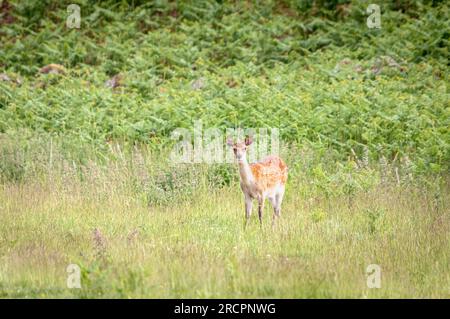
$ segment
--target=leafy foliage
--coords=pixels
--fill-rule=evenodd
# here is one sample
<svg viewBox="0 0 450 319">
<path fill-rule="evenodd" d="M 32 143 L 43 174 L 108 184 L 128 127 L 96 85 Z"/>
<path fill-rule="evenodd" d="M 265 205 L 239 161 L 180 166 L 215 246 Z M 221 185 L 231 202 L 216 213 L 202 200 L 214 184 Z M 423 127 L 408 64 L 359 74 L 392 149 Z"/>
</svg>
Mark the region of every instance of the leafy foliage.
<svg viewBox="0 0 450 319">
<path fill-rule="evenodd" d="M 449 20 L 448 9 L 444 2 L 394 1 L 382 7 L 382 26 L 380 30 L 369 29 L 365 24 L 367 3 L 359 1 L 293 1 L 261 3 L 246 2 L 221 4 L 212 1 L 164 3 L 125 2 L 105 1 L 92 5 L 80 0 L 82 22 L 80 29 L 68 29 L 65 25 L 67 2 L 28 1 L 14 3 L 12 12 L 17 21 L 3 26 L 1 35 L 0 64 L 6 74 L 21 78 L 21 85 L 13 81 L 0 81 L 0 132 L 11 134 L 22 128 L 29 128 L 39 134 L 63 135 L 85 143 L 92 143 L 101 148 L 105 141 L 113 139 L 133 143 L 137 141 L 158 145 L 167 143 L 170 133 L 177 127 L 192 127 L 195 119 L 202 118 L 206 126 L 223 127 L 279 127 L 285 142 L 313 143 L 321 147 L 334 149 L 345 159 L 353 149 L 359 154 L 367 146 L 376 157 L 394 158 L 398 153 L 409 156 L 421 170 L 446 170 L 450 161 L 449 117 L 447 82 Z M 68 69 L 68 74 L 39 74 L 38 69 L 50 63 L 61 63 Z M 124 79 L 113 91 L 104 85 L 106 79 L 119 73 Z M 192 83 L 200 78 L 206 83 L 199 89 L 193 89 Z"/>
</svg>

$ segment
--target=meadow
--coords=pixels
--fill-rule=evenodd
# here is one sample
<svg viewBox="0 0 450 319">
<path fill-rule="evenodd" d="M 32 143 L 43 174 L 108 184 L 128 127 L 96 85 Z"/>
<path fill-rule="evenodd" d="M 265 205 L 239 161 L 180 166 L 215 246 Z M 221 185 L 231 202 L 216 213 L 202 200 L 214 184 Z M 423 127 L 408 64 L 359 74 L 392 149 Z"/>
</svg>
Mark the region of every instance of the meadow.
<svg viewBox="0 0 450 319">
<path fill-rule="evenodd" d="M 275 1 L 260 2 L 204 1 L 149 2 L 139 1 L 77 1 L 81 9 L 80 29 L 66 27 L 68 1 L 2 1 L 0 10 L 0 298 L 450 298 L 450 114 L 448 86 L 448 5 L 443 1 L 384 1 L 381 5 L 381 29 L 369 29 L 366 23 L 368 1 Z M 176 141 L 170 136 L 178 127 L 193 130 L 195 121 L 200 120 L 206 128 L 277 128 L 280 133 L 280 154 L 290 169 L 281 220 L 272 228 L 270 204 L 266 206 L 262 228 L 254 209 L 250 225 L 244 229 L 244 202 L 235 163 L 172 163 L 169 155 Z M 81 289 L 67 287 L 68 265 L 77 264 L 81 271 Z M 369 288 L 367 266 L 375 264 L 381 268 L 381 288 Z"/>
</svg>

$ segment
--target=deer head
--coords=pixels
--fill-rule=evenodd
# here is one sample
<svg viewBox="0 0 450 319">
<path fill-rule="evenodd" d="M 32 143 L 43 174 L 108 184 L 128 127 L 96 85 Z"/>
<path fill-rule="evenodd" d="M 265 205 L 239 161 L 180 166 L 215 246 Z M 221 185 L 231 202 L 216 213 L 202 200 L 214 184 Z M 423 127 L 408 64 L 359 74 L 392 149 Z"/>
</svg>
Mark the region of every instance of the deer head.
<svg viewBox="0 0 450 319">
<path fill-rule="evenodd" d="M 250 146 L 253 142 L 253 138 L 251 136 L 247 136 L 244 141 L 245 142 L 234 142 L 232 138 L 230 137 L 227 138 L 227 145 L 231 147 L 232 147 L 235 156 L 238 162 L 245 162 L 246 160 L 246 154 L 249 144 Z"/>
</svg>

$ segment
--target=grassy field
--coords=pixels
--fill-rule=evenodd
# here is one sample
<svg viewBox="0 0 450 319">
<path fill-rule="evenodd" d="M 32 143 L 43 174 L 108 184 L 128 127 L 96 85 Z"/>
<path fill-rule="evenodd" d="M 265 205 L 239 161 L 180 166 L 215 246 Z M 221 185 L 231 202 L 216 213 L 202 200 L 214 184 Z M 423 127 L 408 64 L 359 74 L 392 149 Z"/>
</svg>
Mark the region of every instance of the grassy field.
<svg viewBox="0 0 450 319">
<path fill-rule="evenodd" d="M 81 7 L 80 29 L 66 28 L 68 1 L 0 1 L 0 297 L 157 298 L 450 298 L 450 114 L 448 84 L 449 11 L 445 1 L 383 1 L 380 29 L 369 29 L 366 24 L 368 1 L 194 1 L 157 2 L 131 1 L 76 1 Z M 281 154 L 290 170 L 281 221 L 272 229 L 270 204 L 266 206 L 262 228 L 254 210 L 250 225 L 244 230 L 244 201 L 235 164 L 174 164 L 169 156 L 175 142 L 170 135 L 179 127 L 192 131 L 200 118 L 204 128 L 277 128 L 280 134 Z M 67 288 L 68 265 L 77 264 L 81 270 L 81 289 Z M 369 288 L 367 267 L 373 263 L 381 268 L 381 288 Z M 47 73 L 44 67 L 52 63 L 60 65 L 54 73 Z"/>
<path fill-rule="evenodd" d="M 77 170 L 69 165 L 55 163 L 48 176 L 19 185 L 13 184 L 3 185 L 0 192 L 2 207 L 0 222 L 2 264 L 1 269 L 2 297 L 174 297 L 179 298 L 244 297 L 276 298 L 351 297 L 450 297 L 449 187 L 443 181 L 421 187 L 407 181 L 397 184 L 395 175 L 388 167 L 383 182 L 378 171 L 367 168 L 355 168 L 349 175 L 356 180 L 375 174 L 375 179 L 365 191 L 344 195 L 323 196 L 321 191 L 314 191 L 315 178 L 290 179 L 281 219 L 275 228 L 271 227 L 271 211 L 266 207 L 263 226 L 260 230 L 256 215 L 245 231 L 243 197 L 235 180 L 231 185 L 219 188 L 214 180 L 208 179 L 208 167 L 168 168 L 155 167 L 156 159 L 139 153 L 133 159 L 115 162 L 103 168 L 92 163 L 85 168 L 83 180 L 77 176 Z M 173 187 L 165 192 L 171 202 L 163 205 L 149 205 L 148 194 L 153 190 L 161 171 L 171 172 Z M 77 263 L 82 269 L 82 289 L 66 289 L 66 266 Z M 382 272 L 381 289 L 368 289 L 366 269 L 369 264 L 379 264 Z M 150 182 L 145 172 L 154 172 Z M 185 184 L 187 175 L 192 188 Z"/>
<path fill-rule="evenodd" d="M 101 165 L 91 162 L 81 168 L 62 159 L 54 149 L 46 154 L 47 160 L 36 161 L 27 168 L 39 177 L 25 182 L 3 184 L 0 193 L 2 208 L 0 218 L 1 249 L 0 282 L 3 297 L 144 297 L 210 298 L 214 297 L 307 298 L 450 297 L 450 228 L 450 192 L 448 181 L 435 177 L 416 181 L 403 166 L 373 164 L 358 166 L 356 161 L 344 168 L 339 166 L 333 171 L 307 170 L 317 160 L 304 150 L 285 150 L 284 157 L 291 168 L 281 219 L 275 228 L 271 227 L 271 210 L 266 206 L 262 229 L 255 214 L 249 226 L 244 231 L 244 202 L 238 185 L 236 168 L 221 165 L 213 169 L 207 164 L 170 165 L 161 155 L 153 156 L 149 150 L 136 150 L 127 154 L 113 146 L 114 155 Z M 82 289 L 68 289 L 66 267 L 70 264 L 78 264 L 82 271 Z M 381 289 L 368 289 L 366 269 L 371 263 L 381 266 Z M 302 161 L 296 158 L 301 153 Z"/>
</svg>

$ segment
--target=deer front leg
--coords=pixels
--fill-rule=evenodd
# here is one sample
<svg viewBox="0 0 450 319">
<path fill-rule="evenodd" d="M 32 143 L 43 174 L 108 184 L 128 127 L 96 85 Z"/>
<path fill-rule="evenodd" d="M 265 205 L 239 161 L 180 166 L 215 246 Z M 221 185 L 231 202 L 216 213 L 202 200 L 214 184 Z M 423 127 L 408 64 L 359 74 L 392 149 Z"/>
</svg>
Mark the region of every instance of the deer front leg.
<svg viewBox="0 0 450 319">
<path fill-rule="evenodd" d="M 264 208 L 264 202 L 265 198 L 262 196 L 258 198 L 258 215 L 260 223 L 260 226 L 262 226 L 262 216 Z"/>
<path fill-rule="evenodd" d="M 253 203 L 252 199 L 248 196 L 245 196 L 245 211 L 246 215 L 245 226 L 246 227 L 249 221 L 251 214 Z"/>
</svg>

